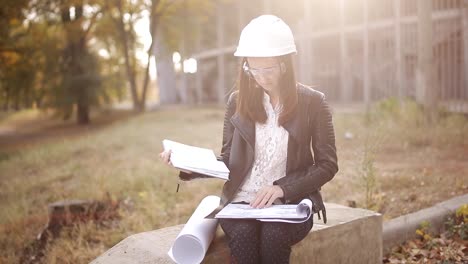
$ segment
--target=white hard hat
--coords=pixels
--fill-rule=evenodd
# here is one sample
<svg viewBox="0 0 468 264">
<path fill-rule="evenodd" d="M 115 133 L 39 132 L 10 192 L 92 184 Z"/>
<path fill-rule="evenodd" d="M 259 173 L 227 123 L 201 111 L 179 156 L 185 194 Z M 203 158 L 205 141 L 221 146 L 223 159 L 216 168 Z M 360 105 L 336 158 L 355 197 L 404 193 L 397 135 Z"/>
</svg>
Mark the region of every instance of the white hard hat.
<svg viewBox="0 0 468 264">
<path fill-rule="evenodd" d="M 242 31 L 240 37 L 239 44 L 235 53 L 234 56 L 243 57 L 271 57 L 284 55 L 297 52 L 292 32 L 288 25 L 281 19 L 273 15 L 262 15 L 252 20 Z"/>
</svg>

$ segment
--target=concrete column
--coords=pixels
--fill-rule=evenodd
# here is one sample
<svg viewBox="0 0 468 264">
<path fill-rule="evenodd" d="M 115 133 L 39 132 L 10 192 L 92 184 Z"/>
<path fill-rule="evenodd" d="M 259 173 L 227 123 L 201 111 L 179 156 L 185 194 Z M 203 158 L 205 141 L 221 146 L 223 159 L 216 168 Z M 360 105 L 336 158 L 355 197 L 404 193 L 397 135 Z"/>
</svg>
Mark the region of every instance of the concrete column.
<svg viewBox="0 0 468 264">
<path fill-rule="evenodd" d="M 299 45 L 300 50 L 298 52 L 298 56 L 296 57 L 298 65 L 296 69 L 297 75 L 297 81 L 307 84 L 311 84 L 312 80 L 312 67 L 313 61 L 311 57 L 310 37 L 311 33 L 310 27 L 311 23 L 311 15 L 310 0 L 302 0 L 303 10 L 303 19 L 299 20 L 296 26 L 296 32 L 292 32 L 295 34 L 296 45 Z"/>
<path fill-rule="evenodd" d="M 160 30 L 157 32 L 156 43 L 152 46 L 154 57 L 155 64 L 157 69 L 157 79 L 159 92 L 159 96 L 160 104 L 170 104 L 177 103 L 177 95 L 176 74 L 174 70 L 174 65 L 172 59 L 172 55 L 169 50 L 167 46 L 163 35 Z"/>
<path fill-rule="evenodd" d="M 463 30 L 462 34 L 463 50 L 464 58 L 463 56 L 464 74 L 464 83 L 462 87 L 464 87 L 462 93 L 463 99 L 468 99 L 468 7 L 466 3 L 465 6 L 462 10 L 462 25 Z"/>
<path fill-rule="evenodd" d="M 179 84 L 180 84 L 179 89 L 179 93 L 180 99 L 182 104 L 188 104 L 190 100 L 188 94 L 188 90 L 187 73 L 184 72 L 184 60 L 186 60 L 185 43 L 185 36 L 183 36 L 183 40 L 181 44 L 179 45 L 179 49 L 181 52 L 181 60 L 182 68 L 180 73 L 179 74 L 179 79 L 180 77 Z"/>
<path fill-rule="evenodd" d="M 225 62 L 224 55 L 225 54 L 221 53 L 217 55 L 218 82 L 218 102 L 222 104 L 224 101 L 226 87 L 225 86 Z M 217 38 L 217 46 L 220 50 L 225 43 L 224 28 L 223 8 L 221 3 L 218 3 L 217 8 L 217 21 L 216 25 L 217 33 L 216 32 Z"/>
<path fill-rule="evenodd" d="M 203 99 L 203 92 L 202 87 L 203 77 L 202 64 L 200 60 L 197 60 L 197 71 L 195 75 L 195 95 L 196 93 L 195 103 L 199 104 L 202 103 Z M 201 38 L 202 32 L 201 23 L 199 19 L 197 19 L 196 26 L 196 38 L 195 40 L 196 52 L 200 52 L 202 50 L 201 45 Z"/>
<path fill-rule="evenodd" d="M 369 9 L 368 0 L 364 0 L 364 30 L 363 35 L 364 33 L 363 40 L 363 79 L 364 97 L 364 101 L 367 109 L 370 105 L 371 97 L 370 89 L 369 66 Z"/>
<path fill-rule="evenodd" d="M 243 10 L 243 3 L 246 1 L 240 0 L 239 0 L 235 3 L 237 3 L 237 7 L 238 23 L 239 33 L 238 31 L 239 37 L 243 28 L 246 24 L 244 15 Z"/>
<path fill-rule="evenodd" d="M 393 0 L 394 14 L 394 20 L 395 26 L 394 24 L 395 34 L 395 52 L 396 74 L 396 83 L 398 91 L 397 92 L 398 97 L 401 101 L 404 95 L 405 85 L 403 80 L 402 63 L 401 37 L 401 25 L 400 21 L 401 17 L 401 0 Z"/>
<path fill-rule="evenodd" d="M 351 100 L 352 94 L 351 96 L 351 91 L 349 83 L 348 58 L 347 52 L 346 37 L 344 27 L 345 29 L 345 12 L 344 14 L 345 6 L 345 0 L 340 0 L 340 37 L 339 35 L 340 41 L 340 98 L 342 102 L 346 102 Z"/>
<path fill-rule="evenodd" d="M 433 54 L 432 49 L 433 37 L 432 20 L 431 16 L 432 10 L 432 1 L 422 0 L 418 0 L 418 54 L 416 97 L 417 101 L 424 104 L 427 110 L 431 112 L 435 109 L 435 98 L 433 92 Z"/>
<path fill-rule="evenodd" d="M 305 40 L 306 46 L 306 51 L 305 58 L 307 61 L 307 72 L 305 80 L 306 80 L 308 85 L 313 85 L 316 81 L 313 76 L 316 61 L 314 57 L 313 41 L 312 36 L 313 31 L 312 30 L 308 30 L 306 36 L 306 42 Z M 305 18 L 306 28 L 311 29 L 314 22 L 313 19 L 312 12 L 312 8 L 311 1 L 309 0 L 304 0 L 304 4 Z"/>
<path fill-rule="evenodd" d="M 179 48 L 181 55 L 182 67 L 181 76 L 181 80 L 180 93 L 181 103 L 186 104 L 193 101 L 190 97 L 188 81 L 188 73 L 185 73 L 185 69 L 184 60 L 188 59 L 187 48 L 187 39 L 188 33 L 187 26 L 188 28 L 187 17 L 187 5 L 185 0 L 183 3 L 183 15 L 184 13 L 183 22 L 183 34 L 182 41 Z"/>
</svg>

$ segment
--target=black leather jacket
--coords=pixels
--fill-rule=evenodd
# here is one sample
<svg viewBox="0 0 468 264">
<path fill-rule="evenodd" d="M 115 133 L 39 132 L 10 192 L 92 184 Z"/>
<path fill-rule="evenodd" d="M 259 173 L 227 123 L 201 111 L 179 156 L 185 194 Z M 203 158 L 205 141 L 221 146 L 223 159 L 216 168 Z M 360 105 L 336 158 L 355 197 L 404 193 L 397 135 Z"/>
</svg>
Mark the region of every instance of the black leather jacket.
<svg viewBox="0 0 468 264">
<path fill-rule="evenodd" d="M 321 210 L 323 214 L 323 220 L 326 224 L 326 213 L 320 190 L 323 185 L 332 179 L 338 170 L 334 131 L 330 107 L 325 99 L 324 94 L 299 83 L 297 87 L 298 102 L 296 113 L 293 118 L 286 122 L 283 126 L 289 133 L 287 156 L 286 175 L 273 183 L 282 187 L 284 194 L 283 203 L 296 203 L 308 196 L 313 202 L 314 206 L 313 211 L 319 213 L 319 220 Z M 253 122 L 242 117 L 236 111 L 237 91 L 232 93 L 228 101 L 224 119 L 223 142 L 220 159 L 225 163 L 230 170 L 230 180 L 225 183 L 222 194 L 220 208 L 231 201 L 253 164 L 254 158 L 255 134 L 255 126 Z M 181 172 L 179 176 L 183 181 L 205 176 L 196 173 L 188 174 Z"/>
</svg>

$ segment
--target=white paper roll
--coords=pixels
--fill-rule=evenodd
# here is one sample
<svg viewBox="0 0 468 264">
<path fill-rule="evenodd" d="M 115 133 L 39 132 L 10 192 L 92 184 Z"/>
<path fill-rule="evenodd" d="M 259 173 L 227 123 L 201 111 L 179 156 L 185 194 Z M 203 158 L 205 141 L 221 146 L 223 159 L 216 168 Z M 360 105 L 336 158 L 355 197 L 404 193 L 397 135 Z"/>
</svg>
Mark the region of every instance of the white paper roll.
<svg viewBox="0 0 468 264">
<path fill-rule="evenodd" d="M 205 217 L 214 211 L 219 205 L 220 201 L 220 197 L 216 196 L 206 196 L 200 203 L 179 234 L 176 239 L 168 254 L 176 263 L 183 264 L 201 263 L 215 234 L 218 221 L 217 219 L 205 219 Z"/>
</svg>

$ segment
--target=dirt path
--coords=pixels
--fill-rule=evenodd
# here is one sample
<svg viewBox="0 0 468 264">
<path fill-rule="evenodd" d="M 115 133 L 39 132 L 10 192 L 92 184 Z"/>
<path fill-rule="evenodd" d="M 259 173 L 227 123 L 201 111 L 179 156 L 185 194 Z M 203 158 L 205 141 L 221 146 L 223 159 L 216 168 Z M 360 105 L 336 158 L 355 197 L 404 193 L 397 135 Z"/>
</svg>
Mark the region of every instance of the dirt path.
<svg viewBox="0 0 468 264">
<path fill-rule="evenodd" d="M 137 114 L 129 110 L 109 110 L 94 114 L 91 123 L 87 125 L 77 125 L 74 120 L 63 121 L 46 114 L 38 114 L 31 117 L 23 118 L 18 120 L 0 121 L 0 152 L 9 152 L 24 149 L 39 144 L 81 136 L 112 124 L 116 122 L 125 120 Z"/>
</svg>

